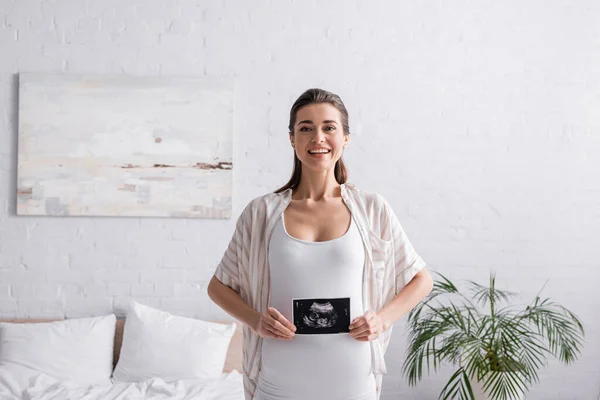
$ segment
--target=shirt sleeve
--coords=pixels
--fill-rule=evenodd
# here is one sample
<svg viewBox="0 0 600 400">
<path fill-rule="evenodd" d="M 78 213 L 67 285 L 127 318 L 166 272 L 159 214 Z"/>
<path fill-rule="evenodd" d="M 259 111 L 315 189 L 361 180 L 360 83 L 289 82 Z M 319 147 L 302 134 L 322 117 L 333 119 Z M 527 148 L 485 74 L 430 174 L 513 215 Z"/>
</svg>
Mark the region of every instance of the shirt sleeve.
<svg viewBox="0 0 600 400">
<path fill-rule="evenodd" d="M 243 261 L 244 231 L 246 223 L 245 218 L 247 207 L 238 218 L 234 232 L 222 258 L 215 271 L 214 275 L 219 281 L 232 289 L 239 294 L 240 292 L 240 266 Z"/>
<path fill-rule="evenodd" d="M 393 253 L 395 274 L 395 294 L 397 295 L 412 279 L 420 270 L 426 267 L 426 263 L 417 253 L 407 236 L 400 222 L 388 202 L 384 199 L 384 205 L 390 226 L 392 238 Z"/>
</svg>

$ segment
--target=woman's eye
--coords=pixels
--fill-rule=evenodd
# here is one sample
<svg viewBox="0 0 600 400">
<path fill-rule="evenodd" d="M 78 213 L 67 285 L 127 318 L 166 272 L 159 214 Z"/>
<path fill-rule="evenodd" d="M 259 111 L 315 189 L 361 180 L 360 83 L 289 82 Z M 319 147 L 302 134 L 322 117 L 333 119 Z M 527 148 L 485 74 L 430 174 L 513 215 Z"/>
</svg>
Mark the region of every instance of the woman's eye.
<svg viewBox="0 0 600 400">
<path fill-rule="evenodd" d="M 325 131 L 332 131 L 336 129 L 334 126 L 329 126 L 324 128 Z M 302 127 L 298 130 L 302 132 L 311 130 L 311 128 L 307 127 Z"/>
</svg>

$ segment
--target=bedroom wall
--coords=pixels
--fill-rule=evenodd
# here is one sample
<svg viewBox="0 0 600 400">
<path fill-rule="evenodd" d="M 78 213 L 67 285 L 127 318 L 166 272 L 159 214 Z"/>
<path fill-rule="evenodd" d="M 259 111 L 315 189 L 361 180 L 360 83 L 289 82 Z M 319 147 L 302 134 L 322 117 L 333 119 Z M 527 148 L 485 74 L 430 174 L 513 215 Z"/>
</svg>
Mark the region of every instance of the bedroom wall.
<svg viewBox="0 0 600 400">
<path fill-rule="evenodd" d="M 583 356 L 568 369 L 552 361 L 527 399 L 596 399 L 600 385 L 599 259 L 600 213 L 600 23 L 600 6 L 594 1 L 411 2 L 375 1 L 165 1 L 0 0 L 0 317 L 73 317 L 123 312 L 130 298 L 176 313 L 203 318 L 228 318 L 206 295 L 207 284 L 231 237 L 237 216 L 249 201 L 286 183 L 291 171 L 292 153 L 286 131 L 289 110 L 296 97 L 309 87 L 321 87 L 339 94 L 349 108 L 352 137 L 345 154 L 351 181 L 364 189 L 381 193 L 392 205 L 417 250 L 431 268 L 457 280 L 470 279 L 486 284 L 491 269 L 497 272 L 498 285 L 521 294 L 514 304 L 528 303 L 547 281 L 543 293 L 575 311 L 586 323 L 587 341 Z M 231 220 L 200 220 L 145 218 L 20 217 L 15 215 L 18 72 L 48 72 L 143 75 L 228 76 L 236 81 L 233 215 Z M 406 339 L 403 321 L 397 323 L 387 357 L 388 369 L 382 398 L 435 398 L 452 371 L 448 367 L 415 388 L 408 387 L 400 372 Z"/>
</svg>

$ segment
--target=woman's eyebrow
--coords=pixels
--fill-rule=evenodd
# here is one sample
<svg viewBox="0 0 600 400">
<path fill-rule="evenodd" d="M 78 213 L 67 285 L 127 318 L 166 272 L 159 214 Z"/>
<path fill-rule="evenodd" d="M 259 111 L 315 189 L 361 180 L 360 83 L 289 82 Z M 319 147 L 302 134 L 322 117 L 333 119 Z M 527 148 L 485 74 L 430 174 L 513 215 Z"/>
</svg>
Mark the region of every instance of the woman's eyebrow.
<svg viewBox="0 0 600 400">
<path fill-rule="evenodd" d="M 313 121 L 311 120 L 304 120 L 299 122 L 298 121 L 298 125 L 304 123 L 313 124 Z M 331 120 L 326 120 L 322 122 L 325 123 L 333 123 L 337 124 L 337 121 Z"/>
</svg>

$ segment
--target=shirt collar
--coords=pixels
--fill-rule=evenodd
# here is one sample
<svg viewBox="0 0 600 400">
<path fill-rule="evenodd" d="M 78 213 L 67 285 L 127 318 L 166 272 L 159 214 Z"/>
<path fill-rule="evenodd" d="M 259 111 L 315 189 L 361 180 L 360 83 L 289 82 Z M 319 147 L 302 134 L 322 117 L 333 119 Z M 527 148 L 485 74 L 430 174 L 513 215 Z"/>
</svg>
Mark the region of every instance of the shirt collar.
<svg viewBox="0 0 600 400">
<path fill-rule="evenodd" d="M 347 194 L 348 190 L 356 188 L 355 187 L 355 185 L 350 183 L 342 183 L 341 185 L 340 183 L 341 190 L 341 194 L 345 201 L 346 199 L 347 201 Z M 288 188 L 282 192 L 278 193 L 281 197 L 282 196 L 286 203 L 290 203 L 293 190 L 292 188 Z"/>
</svg>

